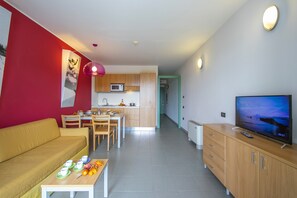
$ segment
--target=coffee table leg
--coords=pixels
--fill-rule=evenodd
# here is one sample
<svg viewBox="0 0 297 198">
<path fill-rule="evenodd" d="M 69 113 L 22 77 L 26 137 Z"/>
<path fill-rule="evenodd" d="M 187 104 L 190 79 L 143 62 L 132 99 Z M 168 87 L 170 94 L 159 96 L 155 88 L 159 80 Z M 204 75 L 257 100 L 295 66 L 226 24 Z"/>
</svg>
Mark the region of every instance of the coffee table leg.
<svg viewBox="0 0 297 198">
<path fill-rule="evenodd" d="M 90 188 L 89 191 L 89 198 L 94 198 L 94 186 Z"/>
<path fill-rule="evenodd" d="M 47 192 L 43 187 L 42 189 L 42 198 L 48 198 L 49 197 Z"/>
<path fill-rule="evenodd" d="M 108 164 L 107 164 L 104 170 L 104 197 L 108 197 Z"/>
<path fill-rule="evenodd" d="M 75 192 L 74 191 L 70 191 L 70 198 L 74 198 L 75 194 Z"/>
</svg>

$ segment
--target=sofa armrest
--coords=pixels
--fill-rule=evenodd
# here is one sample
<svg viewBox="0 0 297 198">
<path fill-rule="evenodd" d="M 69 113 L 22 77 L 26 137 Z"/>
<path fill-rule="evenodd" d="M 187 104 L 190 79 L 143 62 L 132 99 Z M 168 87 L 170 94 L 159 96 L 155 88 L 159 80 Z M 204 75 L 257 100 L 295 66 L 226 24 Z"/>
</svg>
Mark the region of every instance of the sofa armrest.
<svg viewBox="0 0 297 198">
<path fill-rule="evenodd" d="M 88 128 L 60 128 L 59 127 L 61 136 L 85 136 L 87 141 L 87 146 L 89 149 L 89 132 Z"/>
</svg>

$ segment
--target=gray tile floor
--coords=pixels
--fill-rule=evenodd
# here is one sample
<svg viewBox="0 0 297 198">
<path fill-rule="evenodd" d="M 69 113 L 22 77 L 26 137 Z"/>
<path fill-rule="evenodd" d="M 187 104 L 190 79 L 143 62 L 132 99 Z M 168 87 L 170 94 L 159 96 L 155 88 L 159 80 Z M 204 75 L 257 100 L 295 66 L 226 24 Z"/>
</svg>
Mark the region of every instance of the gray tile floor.
<svg viewBox="0 0 297 198">
<path fill-rule="evenodd" d="M 202 152 L 196 149 L 195 145 L 187 140 L 187 134 L 177 128 L 175 124 L 166 117 L 162 117 L 161 124 L 161 128 L 155 131 L 127 131 L 125 140 L 119 150 L 115 145 L 107 153 L 105 141 L 97 148 L 95 152 L 90 152 L 91 158 L 107 158 L 110 160 L 109 167 L 109 198 L 193 198 L 212 198 L 231 197 L 225 195 L 225 189 L 212 173 L 208 169 L 204 169 L 202 159 Z M 103 197 L 103 176 L 97 183 L 95 189 L 95 197 L 99 198 Z M 69 193 L 53 193 L 52 198 L 69 197 Z M 78 198 L 88 197 L 87 193 L 80 192 L 75 195 Z"/>
</svg>

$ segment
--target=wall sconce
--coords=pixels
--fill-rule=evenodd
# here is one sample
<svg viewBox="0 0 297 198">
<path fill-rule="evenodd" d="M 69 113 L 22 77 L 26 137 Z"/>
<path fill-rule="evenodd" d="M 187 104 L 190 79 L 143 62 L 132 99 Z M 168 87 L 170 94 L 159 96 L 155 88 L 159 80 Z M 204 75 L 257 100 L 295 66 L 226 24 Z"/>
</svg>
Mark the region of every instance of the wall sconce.
<svg viewBox="0 0 297 198">
<path fill-rule="evenodd" d="M 279 15 L 278 9 L 277 6 L 273 5 L 269 7 L 265 10 L 265 11 L 263 15 L 263 25 L 265 30 L 270 31 L 274 29 L 278 21 Z"/>
<path fill-rule="evenodd" d="M 97 76 L 101 77 L 105 75 L 105 68 L 100 64 L 92 61 L 88 63 L 84 66 L 83 71 L 85 75 L 92 76 Z"/>
<path fill-rule="evenodd" d="M 197 65 L 200 70 L 203 68 L 203 61 L 201 57 L 197 60 Z"/>
</svg>

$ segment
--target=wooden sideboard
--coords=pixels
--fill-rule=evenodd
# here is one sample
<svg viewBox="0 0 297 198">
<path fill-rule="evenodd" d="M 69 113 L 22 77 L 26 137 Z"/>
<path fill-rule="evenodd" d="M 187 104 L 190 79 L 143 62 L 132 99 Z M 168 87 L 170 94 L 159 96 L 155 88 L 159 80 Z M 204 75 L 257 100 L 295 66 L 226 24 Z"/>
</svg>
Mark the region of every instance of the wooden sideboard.
<svg viewBox="0 0 297 198">
<path fill-rule="evenodd" d="M 228 124 L 206 124 L 204 127 L 204 142 L 203 159 L 205 164 L 221 182 L 226 188 L 228 192 L 230 191 L 234 197 L 243 198 L 295 198 L 297 194 L 297 145 L 295 144 L 286 147 L 282 149 L 280 144 L 258 135 L 251 133 L 254 138 L 248 138 L 239 133 L 240 129 L 231 130 L 235 126 Z"/>
</svg>

